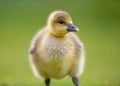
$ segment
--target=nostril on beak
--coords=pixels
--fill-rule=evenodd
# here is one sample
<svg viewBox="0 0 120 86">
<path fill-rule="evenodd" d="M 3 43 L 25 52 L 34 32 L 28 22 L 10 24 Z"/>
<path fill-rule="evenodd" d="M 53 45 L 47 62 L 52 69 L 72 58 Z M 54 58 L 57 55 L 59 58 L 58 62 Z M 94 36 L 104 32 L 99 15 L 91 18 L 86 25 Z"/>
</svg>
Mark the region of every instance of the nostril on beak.
<svg viewBox="0 0 120 86">
<path fill-rule="evenodd" d="M 68 28 L 72 29 L 76 28 L 71 24 L 70 25 L 69 23 Z"/>
</svg>

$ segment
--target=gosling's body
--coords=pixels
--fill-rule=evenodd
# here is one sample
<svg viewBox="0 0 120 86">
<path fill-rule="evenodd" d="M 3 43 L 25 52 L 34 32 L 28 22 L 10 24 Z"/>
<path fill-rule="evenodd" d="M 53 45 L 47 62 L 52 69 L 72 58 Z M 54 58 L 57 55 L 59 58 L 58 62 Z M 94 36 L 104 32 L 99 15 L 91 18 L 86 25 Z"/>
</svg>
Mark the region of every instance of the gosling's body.
<svg viewBox="0 0 120 86">
<path fill-rule="evenodd" d="M 31 65 L 36 76 L 41 77 L 45 80 L 46 86 L 49 86 L 50 78 L 59 79 L 63 78 L 67 76 L 68 76 L 72 77 L 73 81 L 75 84 L 77 86 L 79 86 L 79 83 L 76 83 L 75 82 L 79 80 L 75 79 L 82 73 L 84 64 L 84 55 L 83 44 L 77 37 L 74 33 L 70 32 L 65 32 L 65 30 L 62 30 L 60 34 L 60 30 L 56 30 L 54 33 L 54 30 L 55 28 L 60 29 L 54 26 L 53 27 L 51 23 L 48 23 L 48 25 L 37 33 L 37 34 L 33 39 L 30 50 L 30 59 Z M 61 29 L 66 27 L 64 26 L 65 27 L 60 26 L 61 28 Z M 48 20 L 50 21 L 48 22 L 54 22 L 52 21 Z M 62 10 L 61 12 L 63 12 Z M 53 14 L 52 15 L 53 17 Z M 69 21 L 68 22 L 69 24 Z M 71 24 L 71 21 L 70 22 Z"/>
</svg>

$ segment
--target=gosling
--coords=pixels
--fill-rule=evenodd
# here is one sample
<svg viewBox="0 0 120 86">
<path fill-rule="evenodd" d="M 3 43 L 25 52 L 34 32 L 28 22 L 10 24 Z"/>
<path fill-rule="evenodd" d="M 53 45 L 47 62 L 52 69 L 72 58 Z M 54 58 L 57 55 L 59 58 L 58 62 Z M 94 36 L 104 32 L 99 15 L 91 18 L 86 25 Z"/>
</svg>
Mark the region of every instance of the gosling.
<svg viewBox="0 0 120 86">
<path fill-rule="evenodd" d="M 75 86 L 80 86 L 79 79 L 78 80 L 79 74 L 80 76 L 83 71 L 84 65 L 84 48 L 83 44 L 79 39 L 73 32 L 76 32 L 80 30 L 73 24 L 71 17 L 67 12 L 63 11 L 53 11 L 55 12 L 51 13 L 48 19 L 47 25 L 36 34 L 31 43 L 30 50 L 30 63 L 34 73 L 38 78 L 42 78 L 44 81 L 46 86 L 50 86 L 50 80 L 53 79 L 60 79 L 70 76 Z"/>
</svg>

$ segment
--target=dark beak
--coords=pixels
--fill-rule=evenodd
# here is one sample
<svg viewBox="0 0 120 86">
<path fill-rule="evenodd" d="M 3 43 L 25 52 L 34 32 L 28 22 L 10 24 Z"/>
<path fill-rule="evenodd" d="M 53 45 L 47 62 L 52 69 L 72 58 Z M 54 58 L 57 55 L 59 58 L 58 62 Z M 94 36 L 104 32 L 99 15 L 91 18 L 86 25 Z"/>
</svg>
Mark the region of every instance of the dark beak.
<svg viewBox="0 0 120 86">
<path fill-rule="evenodd" d="M 80 30 L 75 26 L 72 24 L 68 24 L 68 26 L 67 31 L 70 32 L 76 32 Z"/>
</svg>

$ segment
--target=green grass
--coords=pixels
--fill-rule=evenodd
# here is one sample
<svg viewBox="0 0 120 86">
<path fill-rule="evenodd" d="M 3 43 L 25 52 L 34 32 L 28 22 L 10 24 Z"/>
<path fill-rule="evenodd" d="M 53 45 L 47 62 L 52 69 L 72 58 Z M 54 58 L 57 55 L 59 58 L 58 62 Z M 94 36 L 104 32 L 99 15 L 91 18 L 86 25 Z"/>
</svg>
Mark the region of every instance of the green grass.
<svg viewBox="0 0 120 86">
<path fill-rule="evenodd" d="M 62 0 L 58 1 L 54 0 L 48 1 L 43 0 L 39 1 L 32 0 L 18 1 L 11 0 L 11 1 L 4 0 L 4 1 L 1 0 L 0 3 L 0 85 L 3 86 L 45 86 L 43 81 L 36 78 L 32 72 L 32 71 L 29 64 L 28 53 L 30 42 L 35 33 L 37 32 L 39 28 L 43 27 L 46 23 L 47 18 L 49 13 L 57 9 L 60 9 L 68 11 L 71 15 L 73 19 L 74 24 L 80 28 L 80 32 L 77 33 L 80 37 L 83 42 L 84 42 L 86 51 L 86 59 L 85 70 L 83 74 L 80 78 L 81 85 L 84 86 L 120 86 L 120 15 L 120 2 L 116 0 L 112 1 L 113 0 L 87 0 L 71 1 L 73 0 L 68 1 Z M 74 86 L 70 78 L 62 80 L 52 80 L 51 86 Z"/>
</svg>

